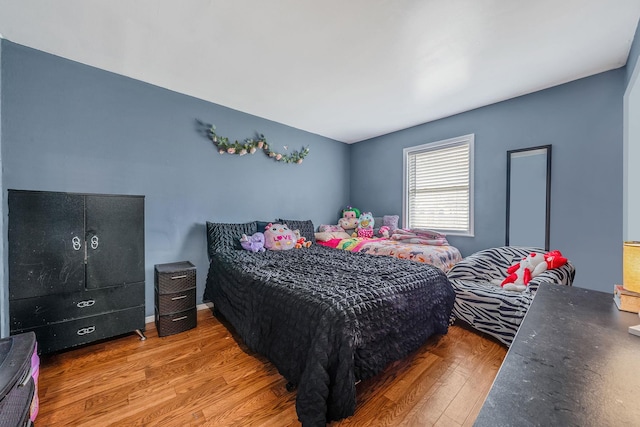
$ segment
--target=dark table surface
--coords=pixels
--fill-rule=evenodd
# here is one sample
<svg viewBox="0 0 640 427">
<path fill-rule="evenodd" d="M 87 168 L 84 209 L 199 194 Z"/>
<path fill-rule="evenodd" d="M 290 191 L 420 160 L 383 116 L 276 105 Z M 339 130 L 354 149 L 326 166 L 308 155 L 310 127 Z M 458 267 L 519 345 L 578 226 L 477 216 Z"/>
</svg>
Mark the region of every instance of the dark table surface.
<svg viewBox="0 0 640 427">
<path fill-rule="evenodd" d="M 538 290 L 533 302 L 506 356 L 474 426 L 640 426 L 640 337 L 628 333 L 628 327 L 640 324 L 639 314 L 618 311 L 613 300 L 613 294 L 572 287 L 553 285 L 542 285 Z"/>
</svg>

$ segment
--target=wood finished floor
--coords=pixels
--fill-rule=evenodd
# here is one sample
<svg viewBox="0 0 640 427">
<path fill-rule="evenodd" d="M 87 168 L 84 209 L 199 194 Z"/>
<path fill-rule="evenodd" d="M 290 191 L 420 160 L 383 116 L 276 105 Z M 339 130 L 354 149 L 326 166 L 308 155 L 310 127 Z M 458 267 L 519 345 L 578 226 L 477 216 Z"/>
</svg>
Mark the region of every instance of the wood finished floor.
<svg viewBox="0 0 640 427">
<path fill-rule="evenodd" d="M 285 387 L 286 381 L 266 359 L 249 351 L 209 310 L 199 310 L 197 328 L 176 335 L 159 338 L 153 325 L 147 325 L 147 341 L 141 341 L 134 334 L 56 354 L 42 356 L 39 383 L 40 410 L 36 423 L 37 427 L 66 426 L 300 426 L 295 411 L 295 392 L 288 392 Z M 402 360 L 394 363 L 376 377 L 359 383 L 357 387 L 357 406 L 355 415 L 329 426 L 469 426 L 473 424 L 507 350 L 493 340 L 455 324 L 445 336 L 433 338 L 420 349 Z"/>
</svg>

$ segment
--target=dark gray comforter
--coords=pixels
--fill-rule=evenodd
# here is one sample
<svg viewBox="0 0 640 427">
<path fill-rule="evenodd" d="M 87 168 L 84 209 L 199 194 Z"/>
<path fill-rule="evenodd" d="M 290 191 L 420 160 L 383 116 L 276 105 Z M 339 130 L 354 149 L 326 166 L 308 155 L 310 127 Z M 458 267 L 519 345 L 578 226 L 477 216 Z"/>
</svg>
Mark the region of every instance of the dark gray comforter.
<svg viewBox="0 0 640 427">
<path fill-rule="evenodd" d="M 455 294 L 445 275 L 437 268 L 424 264 L 387 257 L 379 257 L 315 246 L 304 249 L 256 253 L 240 250 L 213 253 L 203 299 L 213 302 L 216 308 L 233 326 L 249 348 L 267 357 L 287 380 L 298 386 L 296 406 L 298 417 L 304 426 L 325 425 L 327 421 L 336 420 L 353 415 L 356 403 L 355 382 L 372 376 L 381 371 L 389 362 L 400 359 L 421 346 L 432 334 L 446 334 Z"/>
</svg>

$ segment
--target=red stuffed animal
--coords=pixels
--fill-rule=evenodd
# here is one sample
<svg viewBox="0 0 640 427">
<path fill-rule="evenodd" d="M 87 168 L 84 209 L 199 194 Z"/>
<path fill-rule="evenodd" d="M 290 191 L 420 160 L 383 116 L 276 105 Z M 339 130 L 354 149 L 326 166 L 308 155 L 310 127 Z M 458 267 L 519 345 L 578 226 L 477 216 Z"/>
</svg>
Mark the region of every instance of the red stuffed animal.
<svg viewBox="0 0 640 427">
<path fill-rule="evenodd" d="M 567 258 L 563 257 L 560 251 L 556 250 L 553 250 L 544 255 L 545 260 L 547 264 L 547 269 L 552 269 L 560 267 L 568 262 Z"/>
<path fill-rule="evenodd" d="M 526 287 L 532 278 L 549 269 L 558 268 L 566 263 L 567 259 L 563 257 L 560 251 L 556 250 L 544 254 L 532 253 L 507 269 L 508 276 L 503 281 L 501 285 L 505 290 L 523 291 Z"/>
</svg>

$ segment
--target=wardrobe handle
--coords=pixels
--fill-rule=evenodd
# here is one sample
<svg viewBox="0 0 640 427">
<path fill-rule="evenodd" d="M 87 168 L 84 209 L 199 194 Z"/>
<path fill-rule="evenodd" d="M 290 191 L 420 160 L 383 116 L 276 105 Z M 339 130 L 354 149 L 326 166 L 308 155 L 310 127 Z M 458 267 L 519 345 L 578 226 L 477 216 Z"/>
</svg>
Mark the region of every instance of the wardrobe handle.
<svg viewBox="0 0 640 427">
<path fill-rule="evenodd" d="M 76 304 L 78 308 L 85 308 L 90 307 L 95 304 L 96 301 L 92 299 L 87 300 L 81 301 Z"/>
<path fill-rule="evenodd" d="M 72 239 L 72 246 L 75 251 L 77 251 L 81 249 L 81 247 L 82 247 L 80 238 L 78 236 L 74 236 Z"/>
<path fill-rule="evenodd" d="M 95 235 L 91 237 L 90 242 L 91 248 L 95 250 L 96 249 L 98 248 L 99 244 L 99 239 L 97 235 Z"/>
<path fill-rule="evenodd" d="M 184 295 L 180 296 L 171 298 L 172 301 L 174 301 L 186 298 L 187 296 L 188 295 Z"/>
<path fill-rule="evenodd" d="M 174 322 L 186 319 L 188 317 L 186 316 L 182 316 L 177 318 L 172 319 L 173 323 Z"/>
<path fill-rule="evenodd" d="M 83 336 L 84 335 L 92 333 L 95 331 L 95 326 L 92 326 L 88 327 L 82 328 L 77 331 L 77 335 Z"/>
<path fill-rule="evenodd" d="M 172 275 L 171 280 L 182 279 L 187 277 L 186 273 L 185 275 L 173 276 Z"/>
</svg>

